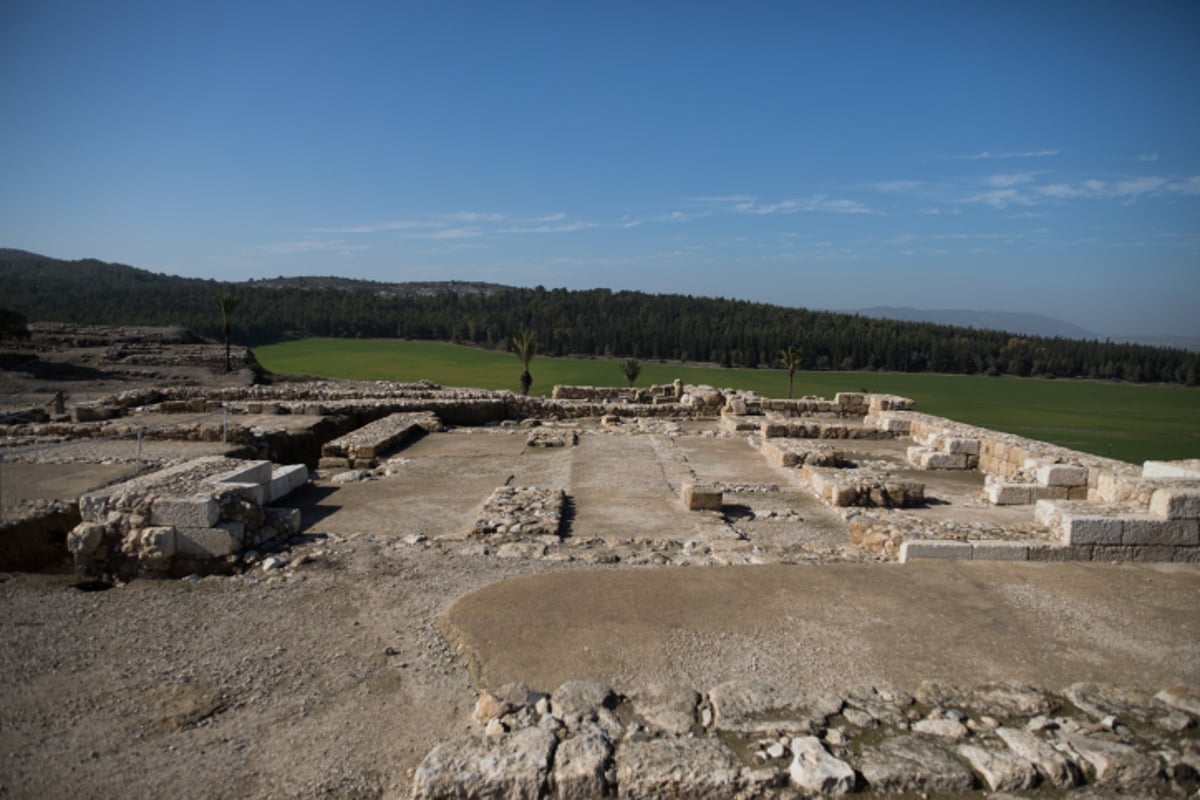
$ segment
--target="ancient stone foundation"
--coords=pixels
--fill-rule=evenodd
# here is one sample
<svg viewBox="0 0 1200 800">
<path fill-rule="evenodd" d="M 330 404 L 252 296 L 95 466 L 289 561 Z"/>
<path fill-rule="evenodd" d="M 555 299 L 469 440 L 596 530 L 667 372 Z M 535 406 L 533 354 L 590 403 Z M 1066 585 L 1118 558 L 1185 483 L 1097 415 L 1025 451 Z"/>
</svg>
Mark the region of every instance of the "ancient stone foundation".
<svg viewBox="0 0 1200 800">
<path fill-rule="evenodd" d="M 306 483 L 309 475 L 305 465 L 278 466 L 266 461 L 247 461 L 216 456 L 200 458 L 82 496 L 79 505 L 82 521 L 68 534 L 68 546 L 81 575 L 110 576 L 128 580 L 138 575 L 171 575 L 231 571 L 245 551 L 299 531 L 299 512 L 293 509 L 272 509 L 270 505 Z"/>
<path fill-rule="evenodd" d="M 857 793 L 935 795 L 980 791 L 1059 794 L 1074 790 L 1112 792 L 1114 796 L 1187 795 L 1200 786 L 1200 755 L 1191 743 L 1200 713 L 1200 698 L 1184 687 L 1170 687 L 1156 694 L 1095 684 L 1074 684 L 1058 693 L 1022 684 L 1000 683 L 968 688 L 926 681 L 913 694 L 869 687 L 836 693 L 741 681 L 725 683 L 702 692 L 683 686 L 649 685 L 621 693 L 601 683 L 569 680 L 549 695 L 517 683 L 481 693 L 474 710 L 475 731 L 435 746 L 414 773 L 412 798 L 524 797 L 539 798 L 784 797 Z"/>
</svg>

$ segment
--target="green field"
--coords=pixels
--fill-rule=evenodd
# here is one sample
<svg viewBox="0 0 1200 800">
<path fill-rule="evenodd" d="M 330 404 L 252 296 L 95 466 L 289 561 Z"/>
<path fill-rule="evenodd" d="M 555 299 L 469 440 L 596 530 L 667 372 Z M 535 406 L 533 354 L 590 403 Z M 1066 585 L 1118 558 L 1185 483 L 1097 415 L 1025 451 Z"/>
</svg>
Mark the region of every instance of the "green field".
<svg viewBox="0 0 1200 800">
<path fill-rule="evenodd" d="M 846 372 L 796 372 L 795 395 L 812 394 L 831 398 L 836 392 L 865 390 L 913 397 L 921 411 L 1136 463 L 1149 459 L 1200 458 L 1200 390 L 1171 386 L 1146 386 L 1098 382 L 896 373 Z M 512 354 L 440 343 L 390 340 L 312 339 L 256 347 L 255 355 L 265 368 L 279 375 L 408 381 L 427 379 L 442 385 L 517 390 L 521 365 Z M 725 369 L 644 362 L 638 385 L 670 383 L 677 377 L 687 383 L 752 390 L 769 397 L 786 397 L 788 376 L 784 370 Z M 561 359 L 537 357 L 532 364 L 533 394 L 548 394 L 555 384 L 624 385 L 617 361 L 600 359 Z"/>
</svg>

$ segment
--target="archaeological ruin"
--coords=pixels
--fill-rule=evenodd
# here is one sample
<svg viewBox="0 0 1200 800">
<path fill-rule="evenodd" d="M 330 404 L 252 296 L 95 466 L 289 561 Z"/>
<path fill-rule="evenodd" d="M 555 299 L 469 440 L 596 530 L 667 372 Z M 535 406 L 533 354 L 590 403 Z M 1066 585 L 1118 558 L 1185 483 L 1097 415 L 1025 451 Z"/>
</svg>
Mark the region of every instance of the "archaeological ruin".
<svg viewBox="0 0 1200 800">
<path fill-rule="evenodd" d="M 76 580 L 107 586 L 156 580 L 285 575 L 292 580 L 302 549 L 320 535 L 394 537 L 396 547 L 433 548 L 482 564 L 586 565 L 599 569 L 835 564 L 904 566 L 934 561 L 1200 565 L 1200 460 L 1130 464 L 924 414 L 906 397 L 855 392 L 787 400 L 681 382 L 644 388 L 556 386 L 550 398 L 416 383 L 309 381 L 215 387 L 167 384 L 78 399 L 61 409 L 10 404 L 0 436 L 0 572 L 71 569 Z M 1200 697 L 1194 688 L 1122 689 L 1087 682 L 1047 690 L 1018 680 L 974 686 L 927 682 L 901 690 L 852 687 L 823 692 L 746 678 L 713 685 L 613 685 L 584 679 L 533 689 L 521 683 L 486 684 L 477 673 L 473 709 L 464 731 L 431 748 L 403 781 L 412 797 L 786 797 L 865 792 L 945 795 L 976 790 L 1054 795 L 1083 786 L 1139 795 L 1186 794 L 1200 787 Z M 476 645 L 452 620 L 439 629 L 466 660 Z"/>
</svg>

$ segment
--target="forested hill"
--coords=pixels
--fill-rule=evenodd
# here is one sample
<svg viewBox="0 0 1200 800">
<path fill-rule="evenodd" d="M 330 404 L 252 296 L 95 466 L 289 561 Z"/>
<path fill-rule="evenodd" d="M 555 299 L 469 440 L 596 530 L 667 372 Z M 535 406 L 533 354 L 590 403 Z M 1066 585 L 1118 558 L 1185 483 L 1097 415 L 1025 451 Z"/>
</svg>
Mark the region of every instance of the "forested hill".
<svg viewBox="0 0 1200 800">
<path fill-rule="evenodd" d="M 525 327 L 537 333 L 540 352 L 551 355 L 604 355 L 701 361 L 752 367 L 777 365 L 778 352 L 793 345 L 803 352 L 803 369 L 869 369 L 1099 378 L 1194 385 L 1200 382 L 1200 355 L 1183 350 L 1103 342 L 1015 336 L 1008 333 L 789 308 L 743 301 L 598 289 L 582 291 L 458 283 L 426 284 L 410 292 L 394 288 L 407 286 L 341 279 L 286 279 L 230 283 L 170 276 L 97 260 L 63 261 L 13 250 L 0 250 L 1 305 L 32 320 L 184 326 L 203 336 L 220 337 L 221 320 L 216 301 L 225 292 L 241 298 L 231 320 L 236 343 L 259 344 L 295 336 L 399 338 L 453 341 L 500 348 L 513 333 Z"/>
</svg>

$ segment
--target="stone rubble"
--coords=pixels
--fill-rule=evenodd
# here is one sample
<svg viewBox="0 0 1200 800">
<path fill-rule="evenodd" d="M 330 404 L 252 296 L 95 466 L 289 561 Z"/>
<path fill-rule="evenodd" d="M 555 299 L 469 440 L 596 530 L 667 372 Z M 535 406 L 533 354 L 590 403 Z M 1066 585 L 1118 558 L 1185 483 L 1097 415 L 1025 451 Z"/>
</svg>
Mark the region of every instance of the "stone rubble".
<svg viewBox="0 0 1200 800">
<path fill-rule="evenodd" d="M 491 543 L 515 542 L 538 537 L 548 537 L 556 544 L 561 534 L 562 518 L 566 497 L 562 490 L 533 487 L 515 487 L 506 485 L 496 489 L 485 501 L 469 534 L 471 538 L 486 540 Z"/>
<path fill-rule="evenodd" d="M 729 682 L 702 694 L 684 687 L 648 686 L 623 694 L 595 681 L 569 681 L 548 696 L 517 683 L 479 694 L 474 723 L 492 733 L 472 732 L 433 748 L 413 777 L 413 798 L 529 797 L 790 797 L 820 794 L 964 793 L 979 790 L 1044 794 L 1091 788 L 1143 795 L 1185 796 L 1200 790 L 1200 739 L 1146 722 L 1173 713 L 1183 713 L 1194 731 L 1198 717 L 1147 693 L 1094 684 L 1078 684 L 1062 693 L 1006 682 L 972 688 L 926 682 L 912 695 L 872 687 L 815 695 L 794 688 Z M 921 724 L 932 720 L 953 723 L 960 728 L 950 737 Z M 1087 696 L 1104 704 L 1085 711 L 1070 698 Z M 1197 697 L 1194 689 L 1175 686 L 1169 696 Z M 1111 709 L 1120 709 L 1123 717 L 1114 722 Z"/>
</svg>

